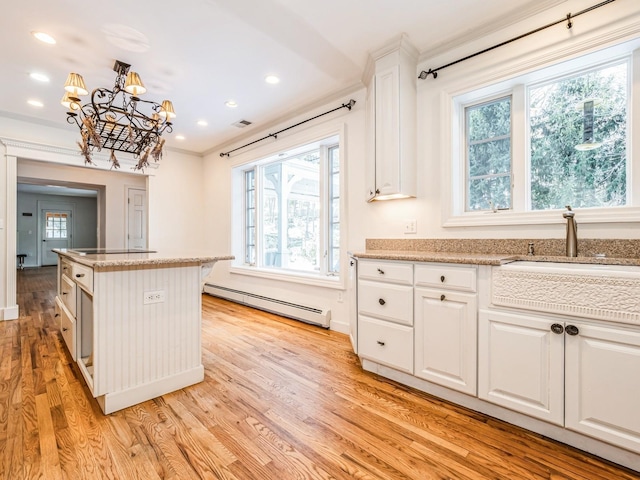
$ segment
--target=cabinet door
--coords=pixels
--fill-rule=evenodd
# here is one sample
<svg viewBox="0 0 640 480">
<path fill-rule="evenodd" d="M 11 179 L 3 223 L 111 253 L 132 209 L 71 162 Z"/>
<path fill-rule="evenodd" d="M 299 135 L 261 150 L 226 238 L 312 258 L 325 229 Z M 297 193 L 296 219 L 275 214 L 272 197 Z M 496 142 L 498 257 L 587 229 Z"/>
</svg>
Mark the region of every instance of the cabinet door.
<svg viewBox="0 0 640 480">
<path fill-rule="evenodd" d="M 564 336 L 560 330 L 558 334 L 552 332 L 551 326 L 558 322 L 552 319 L 538 316 L 507 313 L 481 310 L 479 314 L 478 396 L 483 399 L 510 409 L 559 425 L 563 425 L 564 393 Z"/>
<path fill-rule="evenodd" d="M 606 326 L 594 326 L 577 324 L 578 331 L 577 335 L 566 334 L 566 383 L 565 424 L 567 428 L 640 453 L 640 416 L 639 412 L 640 392 L 640 331 Z"/>
<path fill-rule="evenodd" d="M 440 290 L 415 288 L 415 366 L 414 371 L 416 376 L 452 389 L 476 396 L 476 376 L 477 372 L 476 349 L 477 342 L 476 295 Z"/>
<path fill-rule="evenodd" d="M 382 196 L 400 193 L 400 123 L 399 100 L 400 96 L 399 73 L 399 66 L 395 65 L 375 74 L 375 161 L 376 187 L 377 193 Z"/>
</svg>

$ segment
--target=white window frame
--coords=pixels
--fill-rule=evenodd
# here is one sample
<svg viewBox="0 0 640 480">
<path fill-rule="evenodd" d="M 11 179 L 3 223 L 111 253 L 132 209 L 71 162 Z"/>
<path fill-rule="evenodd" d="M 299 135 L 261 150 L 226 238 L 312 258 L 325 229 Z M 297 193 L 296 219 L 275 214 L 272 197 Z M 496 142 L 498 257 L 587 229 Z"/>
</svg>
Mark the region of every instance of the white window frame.
<svg viewBox="0 0 640 480">
<path fill-rule="evenodd" d="M 555 77 L 562 77 L 582 69 L 591 69 L 600 64 L 607 64 L 629 56 L 631 63 L 629 81 L 627 159 L 628 163 L 627 178 L 629 203 L 625 206 L 613 207 L 583 208 L 578 210 L 581 223 L 614 223 L 637 222 L 640 217 L 640 132 L 634 132 L 633 124 L 640 125 L 640 37 L 630 41 L 585 54 L 588 49 L 586 44 L 567 60 L 557 63 L 557 58 L 530 60 L 519 69 L 511 67 L 508 72 L 497 72 L 492 78 L 481 85 L 473 84 L 468 80 L 453 90 L 442 92 L 441 98 L 443 124 L 452 126 L 443 137 L 443 152 L 449 164 L 445 172 L 443 183 L 443 227 L 519 225 L 535 225 L 559 223 L 563 221 L 558 210 L 529 211 L 528 132 L 526 89 L 524 85 Z M 464 107 L 507 95 L 512 94 L 512 210 L 473 212 L 465 211 L 466 159 L 465 153 L 464 116 Z"/>
<path fill-rule="evenodd" d="M 232 194 L 231 245 L 235 258 L 230 269 L 230 273 L 338 289 L 344 289 L 346 285 L 346 238 L 344 225 L 346 220 L 345 158 L 346 154 L 344 125 L 341 123 L 312 128 L 290 137 L 285 137 L 272 144 L 256 148 L 237 157 L 232 166 Z M 259 177 L 256 165 L 269 162 L 269 158 L 274 159 L 279 153 L 292 150 L 323 141 L 335 136 L 338 140 L 330 145 L 337 145 L 339 152 L 340 223 L 342 227 L 340 234 L 340 252 L 339 273 L 317 273 L 258 266 L 259 262 L 255 265 L 245 265 L 244 248 L 246 243 L 244 218 L 246 210 L 244 191 L 244 176 L 246 171 L 256 168 L 256 183 Z M 320 214 L 323 219 L 320 228 L 321 241 L 327 248 L 329 245 L 328 233 L 329 210 L 323 201 Z M 321 173 L 320 186 L 324 196 L 328 199 L 328 162 L 324 162 Z M 260 225 L 256 224 L 256 236 L 260 239 Z M 255 258 L 260 259 L 261 252 L 258 244 Z M 258 188 L 256 184 L 256 201 L 259 202 Z M 324 261 L 328 261 L 328 255 L 324 255 Z"/>
</svg>

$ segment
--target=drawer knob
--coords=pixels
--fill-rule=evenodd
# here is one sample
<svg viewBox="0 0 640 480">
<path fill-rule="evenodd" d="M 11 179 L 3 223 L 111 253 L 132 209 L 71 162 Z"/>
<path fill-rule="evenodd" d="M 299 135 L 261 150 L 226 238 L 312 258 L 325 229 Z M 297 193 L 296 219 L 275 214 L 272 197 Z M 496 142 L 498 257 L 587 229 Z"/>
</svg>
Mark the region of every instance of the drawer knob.
<svg viewBox="0 0 640 480">
<path fill-rule="evenodd" d="M 385 273 L 382 269 L 378 268 L 377 270 L 380 275 L 384 275 Z"/>
<path fill-rule="evenodd" d="M 61 314 L 57 313 L 53 316 L 55 317 L 59 317 L 60 315 Z"/>
<path fill-rule="evenodd" d="M 63 333 L 64 332 L 68 331 L 68 328 L 64 327 L 62 329 Z"/>
<path fill-rule="evenodd" d="M 62 292 L 62 295 L 67 295 L 67 292 Z"/>
<path fill-rule="evenodd" d="M 383 341 L 378 340 L 377 343 L 378 345 L 383 346 L 385 345 L 385 342 Z"/>
<path fill-rule="evenodd" d="M 85 276 L 85 274 L 83 273 L 81 274 L 76 274 L 75 277 L 77 278 L 81 278 Z"/>
<path fill-rule="evenodd" d="M 383 299 L 381 297 L 378 301 L 380 305 L 385 305 L 386 303 L 387 302 Z"/>
<path fill-rule="evenodd" d="M 565 332 L 569 335 L 574 336 L 579 334 L 579 328 L 574 325 L 567 325 L 565 328 Z"/>
<path fill-rule="evenodd" d="M 551 325 L 551 331 L 556 334 L 562 334 L 564 330 L 564 328 L 561 324 L 555 323 Z"/>
<path fill-rule="evenodd" d="M 445 296 L 443 293 L 440 297 L 440 300 L 443 301 L 447 298 Z"/>
<path fill-rule="evenodd" d="M 445 281 L 445 277 L 443 274 L 440 278 L 440 280 L 443 284 Z"/>
</svg>

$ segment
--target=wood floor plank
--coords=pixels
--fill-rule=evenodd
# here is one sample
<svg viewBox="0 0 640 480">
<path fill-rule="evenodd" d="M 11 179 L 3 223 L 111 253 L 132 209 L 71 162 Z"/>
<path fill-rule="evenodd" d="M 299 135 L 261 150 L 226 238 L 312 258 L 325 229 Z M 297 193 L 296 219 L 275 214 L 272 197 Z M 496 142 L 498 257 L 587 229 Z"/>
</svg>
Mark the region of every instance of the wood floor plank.
<svg viewBox="0 0 640 480">
<path fill-rule="evenodd" d="M 65 347 L 54 312 L 55 266 L 18 271 L 18 298 L 20 318 L 0 323 L 0 480 L 48 479 L 177 480 L 205 479 L 254 480 L 332 479 L 339 480 L 640 480 L 640 474 L 549 439 L 363 371 L 345 335 L 203 295 L 202 355 L 206 379 L 201 383 L 106 416 L 102 414 Z"/>
</svg>

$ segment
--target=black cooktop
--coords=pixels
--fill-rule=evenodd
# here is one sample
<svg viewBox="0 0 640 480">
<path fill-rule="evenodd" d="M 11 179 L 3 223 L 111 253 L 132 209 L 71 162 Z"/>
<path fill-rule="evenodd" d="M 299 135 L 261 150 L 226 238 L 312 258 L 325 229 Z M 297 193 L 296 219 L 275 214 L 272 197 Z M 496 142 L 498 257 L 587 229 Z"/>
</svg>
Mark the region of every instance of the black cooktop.
<svg viewBox="0 0 640 480">
<path fill-rule="evenodd" d="M 80 255 L 107 254 L 122 254 L 145 253 L 157 253 L 153 250 L 135 249 L 120 249 L 98 248 L 80 248 L 78 249 L 71 249 L 67 252 L 74 253 Z"/>
</svg>

